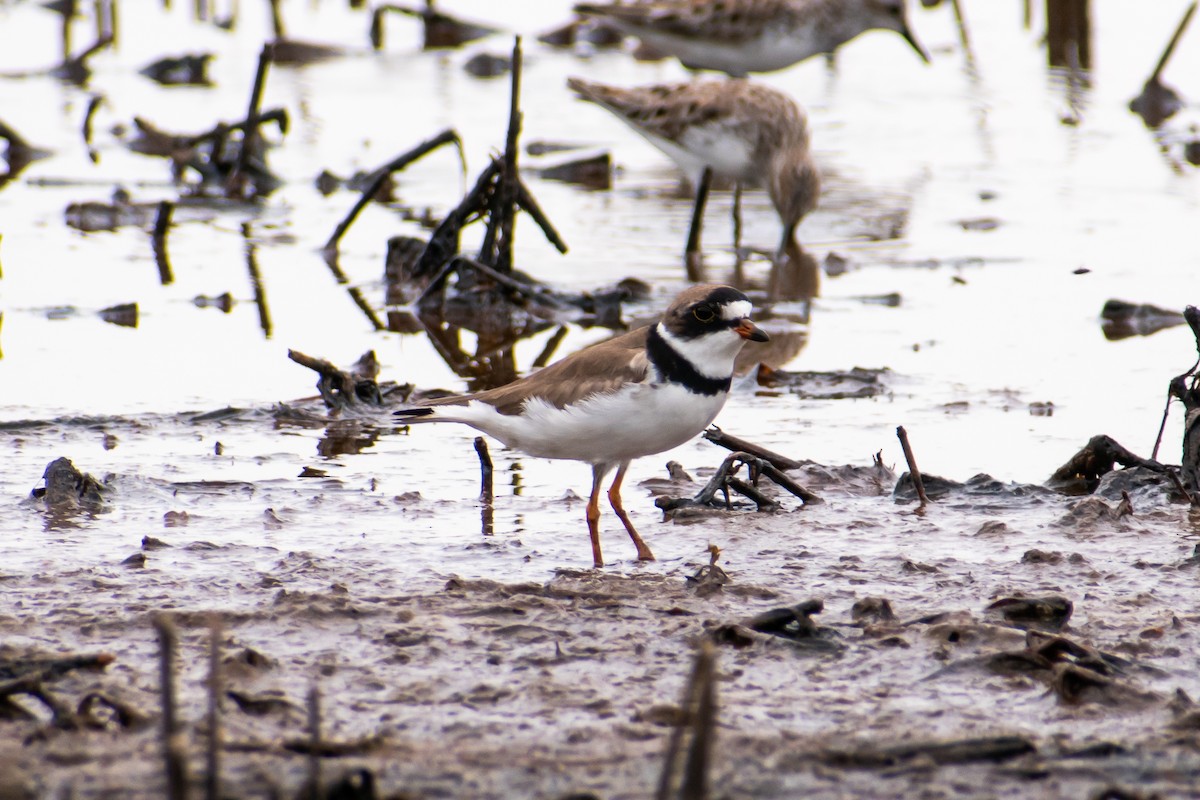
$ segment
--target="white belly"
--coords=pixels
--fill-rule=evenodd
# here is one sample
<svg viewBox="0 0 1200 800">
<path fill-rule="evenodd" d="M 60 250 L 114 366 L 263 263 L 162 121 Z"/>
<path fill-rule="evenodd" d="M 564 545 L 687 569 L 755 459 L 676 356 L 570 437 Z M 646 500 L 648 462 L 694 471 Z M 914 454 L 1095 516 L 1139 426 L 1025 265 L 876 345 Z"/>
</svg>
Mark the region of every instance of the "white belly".
<svg viewBox="0 0 1200 800">
<path fill-rule="evenodd" d="M 639 36 L 656 48 L 675 55 L 685 66 L 722 71 L 744 78 L 748 72 L 769 72 L 782 69 L 831 48 L 816 37 L 811 29 L 786 29 L 770 26 L 759 38 L 751 41 L 724 42 L 712 39 L 697 39 L 640 31 Z"/>
<path fill-rule="evenodd" d="M 682 134 L 678 143 L 640 131 L 653 144 L 675 161 L 690 180 L 696 181 L 706 166 L 712 167 L 714 174 L 718 177 L 751 185 L 757 182 L 758 177 L 752 157 L 751 148 L 746 140 L 733 134 L 730 126 L 718 122 L 689 127 Z"/>
<path fill-rule="evenodd" d="M 521 415 L 501 415 L 488 405 L 477 403 L 451 411 L 443 417 L 466 423 L 512 447 L 538 457 L 576 460 L 594 464 L 617 463 L 669 450 L 692 439 L 711 424 L 724 404 L 728 394 L 722 392 L 714 396 L 697 395 L 676 384 L 647 384 L 628 387 L 614 394 L 598 395 L 562 410 L 539 400 L 530 401 Z"/>
</svg>

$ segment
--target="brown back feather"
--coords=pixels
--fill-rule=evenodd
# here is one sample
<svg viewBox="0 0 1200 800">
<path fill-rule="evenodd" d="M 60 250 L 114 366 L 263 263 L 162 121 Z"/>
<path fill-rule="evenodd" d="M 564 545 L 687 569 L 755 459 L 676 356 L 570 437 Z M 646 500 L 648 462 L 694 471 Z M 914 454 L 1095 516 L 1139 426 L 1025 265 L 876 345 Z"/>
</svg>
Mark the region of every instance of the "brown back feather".
<svg viewBox="0 0 1200 800">
<path fill-rule="evenodd" d="M 558 408 L 562 408 L 585 397 L 614 391 L 628 382 L 641 382 L 649 376 L 649 363 L 645 351 L 648 328 L 641 328 L 615 338 L 592 345 L 522 379 L 501 387 L 469 395 L 431 400 L 422 405 L 462 405 L 474 399 L 494 406 L 501 414 L 519 414 L 526 400 L 536 397 Z"/>
</svg>

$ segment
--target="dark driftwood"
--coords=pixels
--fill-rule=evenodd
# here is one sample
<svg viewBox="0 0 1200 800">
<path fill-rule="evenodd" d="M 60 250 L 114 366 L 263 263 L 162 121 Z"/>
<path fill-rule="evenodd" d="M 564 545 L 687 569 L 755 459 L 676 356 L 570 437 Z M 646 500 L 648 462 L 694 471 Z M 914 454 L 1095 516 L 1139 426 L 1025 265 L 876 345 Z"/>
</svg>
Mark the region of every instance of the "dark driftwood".
<svg viewBox="0 0 1200 800">
<path fill-rule="evenodd" d="M 748 441 L 724 432 L 719 428 L 714 426 L 703 432 L 703 438 L 713 443 L 732 451 L 743 451 L 751 454 L 770 463 L 780 470 L 789 470 L 803 466 L 800 462 L 774 452 Z"/>
<path fill-rule="evenodd" d="M 1160 473 L 1167 471 L 1166 467 L 1156 461 L 1140 457 L 1125 448 L 1107 435 L 1099 435 L 1094 437 L 1051 476 L 1047 484 L 1054 488 L 1063 490 L 1079 487 L 1091 492 L 1102 476 L 1111 471 L 1117 463 L 1124 467 L 1144 467 Z"/>
<path fill-rule="evenodd" d="M 1173 379 L 1170 385 L 1170 394 L 1183 403 L 1185 411 L 1185 423 L 1181 467 L 1182 482 L 1187 490 L 1192 493 L 1200 492 L 1200 371 L 1200 356 L 1189 371 Z M 1196 341 L 1197 350 L 1200 354 L 1200 309 L 1194 306 L 1188 306 L 1185 310 L 1184 315 Z"/>
<path fill-rule="evenodd" d="M 319 376 L 317 387 L 326 406 L 331 409 L 345 408 L 360 402 L 375 405 L 382 405 L 382 400 L 376 380 L 379 368 L 374 351 L 365 352 L 350 370 L 342 370 L 326 360 L 313 357 L 289 348 L 288 357 L 297 363 L 317 372 Z"/>
<path fill-rule="evenodd" d="M 778 503 L 764 495 L 756 486 L 759 476 L 765 477 L 799 498 L 807 505 L 824 502 L 820 497 L 797 483 L 766 460 L 747 452 L 740 451 L 729 454 L 703 489 L 692 498 L 659 497 L 655 502 L 666 514 L 685 507 L 708 507 L 717 506 L 715 499 L 718 492 L 724 493 L 725 507 L 729 507 L 728 490 L 732 489 L 754 501 L 760 511 L 773 511 L 778 509 Z M 741 465 L 746 465 L 751 470 L 751 484 L 733 477 Z"/>
</svg>

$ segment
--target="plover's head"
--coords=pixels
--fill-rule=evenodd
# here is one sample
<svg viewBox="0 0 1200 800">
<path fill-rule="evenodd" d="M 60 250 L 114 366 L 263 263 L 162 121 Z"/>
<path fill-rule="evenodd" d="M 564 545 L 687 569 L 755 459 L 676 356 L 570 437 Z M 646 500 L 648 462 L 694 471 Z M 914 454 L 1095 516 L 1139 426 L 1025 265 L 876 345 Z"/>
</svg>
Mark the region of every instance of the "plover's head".
<svg viewBox="0 0 1200 800">
<path fill-rule="evenodd" d="M 900 34 L 912 47 L 926 63 L 930 62 L 929 54 L 915 37 L 908 24 L 905 6 L 905 0 L 865 0 L 866 13 L 864 30 L 875 29 L 891 30 Z"/>
<path fill-rule="evenodd" d="M 736 353 L 746 341 L 766 342 L 769 336 L 751 321 L 752 303 L 743 293 L 729 286 L 704 284 L 691 287 L 680 294 L 666 311 L 662 320 L 662 327 L 674 342 L 732 351 Z"/>
</svg>

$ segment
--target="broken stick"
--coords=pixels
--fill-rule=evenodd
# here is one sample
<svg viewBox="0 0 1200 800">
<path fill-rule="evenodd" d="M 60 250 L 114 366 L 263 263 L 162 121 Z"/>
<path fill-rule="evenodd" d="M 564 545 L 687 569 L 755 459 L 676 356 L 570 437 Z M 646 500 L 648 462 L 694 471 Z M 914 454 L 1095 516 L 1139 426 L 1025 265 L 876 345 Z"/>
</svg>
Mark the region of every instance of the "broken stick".
<svg viewBox="0 0 1200 800">
<path fill-rule="evenodd" d="M 919 500 L 918 510 L 923 510 L 929 501 L 925 491 L 923 481 L 908 440 L 907 432 L 903 426 L 897 426 L 897 432 Z"/>
</svg>

